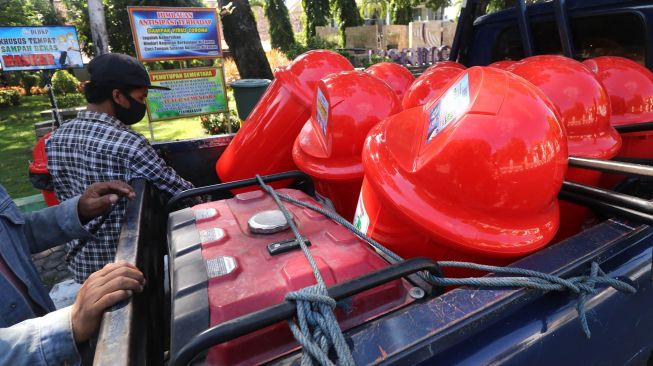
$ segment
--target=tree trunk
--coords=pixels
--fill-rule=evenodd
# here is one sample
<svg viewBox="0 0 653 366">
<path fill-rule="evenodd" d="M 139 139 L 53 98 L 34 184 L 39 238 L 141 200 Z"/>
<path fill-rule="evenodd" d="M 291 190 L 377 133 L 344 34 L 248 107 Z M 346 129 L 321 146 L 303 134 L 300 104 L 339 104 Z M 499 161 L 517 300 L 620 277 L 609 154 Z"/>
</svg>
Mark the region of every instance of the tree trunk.
<svg viewBox="0 0 653 366">
<path fill-rule="evenodd" d="M 104 8 L 101 0 L 88 0 L 88 7 L 90 26 L 93 40 L 96 50 L 96 56 L 98 56 L 109 52 L 108 48 L 109 44 L 105 18 Z"/>
<path fill-rule="evenodd" d="M 234 8 L 232 13 L 222 17 L 223 32 L 230 51 L 234 59 L 241 78 L 255 78 L 272 79 L 273 75 L 270 66 L 263 49 L 253 13 L 247 0 L 232 0 Z M 224 6 L 230 0 L 220 0 L 220 7 Z"/>
</svg>

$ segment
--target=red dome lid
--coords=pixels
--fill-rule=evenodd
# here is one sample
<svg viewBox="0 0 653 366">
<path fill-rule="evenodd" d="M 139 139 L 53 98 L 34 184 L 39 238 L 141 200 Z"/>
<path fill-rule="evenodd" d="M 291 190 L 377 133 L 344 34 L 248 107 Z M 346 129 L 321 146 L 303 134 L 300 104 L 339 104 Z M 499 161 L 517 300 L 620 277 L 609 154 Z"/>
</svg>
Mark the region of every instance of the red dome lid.
<svg viewBox="0 0 653 366">
<path fill-rule="evenodd" d="M 454 61 L 438 61 L 431 65 L 427 70 L 433 69 L 441 67 L 449 67 L 458 68 L 462 70 L 466 70 L 466 66 Z"/>
<path fill-rule="evenodd" d="M 449 84 L 451 80 L 462 74 L 465 70 L 455 67 L 441 66 L 443 67 L 431 67 L 415 80 L 411 86 L 406 92 L 402 101 L 402 108 L 407 109 L 423 105 L 433 98 L 438 96 L 443 92 L 445 87 Z"/>
<path fill-rule="evenodd" d="M 611 123 L 613 126 L 653 121 L 653 73 L 645 67 L 632 60 L 626 58 L 610 56 L 604 56 L 586 60 L 582 62 L 594 72 L 605 88 L 610 99 L 612 111 Z"/>
<path fill-rule="evenodd" d="M 364 71 L 386 82 L 395 92 L 400 101 L 402 99 L 404 94 L 409 87 L 414 82 L 415 78 L 409 70 L 403 66 L 392 62 L 383 62 L 372 65 Z"/>
<path fill-rule="evenodd" d="M 350 62 L 343 56 L 335 52 L 327 50 L 313 50 L 305 53 L 294 59 L 293 62 L 283 69 L 278 69 L 274 78 L 279 78 L 284 80 L 284 86 L 290 88 L 294 94 L 302 99 L 308 107 L 311 105 L 316 83 L 321 79 L 333 73 L 352 70 L 354 69 Z"/>
<path fill-rule="evenodd" d="M 306 123 L 294 143 L 293 156 L 295 163 L 302 171 L 319 178 L 335 180 L 346 180 L 354 178 L 362 178 L 363 172 L 361 158 L 361 153 L 365 138 L 371 128 L 382 120 L 401 111 L 400 104 L 394 91 L 383 81 L 364 72 L 356 71 L 349 71 L 330 75 L 319 82 L 316 90 L 311 117 Z"/>
<path fill-rule="evenodd" d="M 554 236 L 559 224 L 557 196 L 567 168 L 567 150 L 565 136 L 553 108 L 542 92 L 526 81 L 508 72 L 492 68 L 473 67 L 451 82 L 446 92 L 423 107 L 405 110 L 383 121 L 371 130 L 363 150 L 363 162 L 366 178 L 378 199 L 392 207 L 431 236 L 435 243 L 450 246 L 454 249 L 500 257 L 523 255 L 543 247 Z"/>
<path fill-rule="evenodd" d="M 617 131 L 610 125 L 610 102 L 605 89 L 591 71 L 581 63 L 572 59 L 561 56 L 551 55 L 543 55 L 526 58 L 512 66 L 507 70 L 526 79 L 542 90 L 556 107 L 567 135 L 569 155 L 591 158 L 609 159 L 615 156 L 621 147 L 621 138 Z"/>
</svg>

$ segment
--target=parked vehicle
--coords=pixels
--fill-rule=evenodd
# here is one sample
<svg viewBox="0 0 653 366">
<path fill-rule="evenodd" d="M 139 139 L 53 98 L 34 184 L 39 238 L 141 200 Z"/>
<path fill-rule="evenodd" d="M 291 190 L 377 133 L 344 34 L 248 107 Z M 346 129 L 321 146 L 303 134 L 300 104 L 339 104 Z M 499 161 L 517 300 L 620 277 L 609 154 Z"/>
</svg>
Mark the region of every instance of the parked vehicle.
<svg viewBox="0 0 653 366">
<path fill-rule="evenodd" d="M 625 209 L 617 203 L 587 199 L 585 203 L 598 213 L 599 222 L 576 235 L 513 262 L 509 267 L 533 270 L 565 278 L 587 275 L 594 262 L 608 275 L 634 287 L 637 293 L 626 293 L 601 285 L 591 294 L 506 288 L 480 289 L 472 286 L 452 289 L 430 288 L 410 274 L 427 269 L 437 274 L 437 265 L 431 260 L 417 259 L 387 264 L 373 251 L 353 243 L 355 252 L 370 256 L 373 269 L 344 271 L 319 264 L 330 275 L 331 296 L 350 299 L 360 316 L 343 324 L 346 342 L 356 364 L 502 364 L 519 365 L 584 364 L 598 365 L 647 364 L 652 362 L 653 292 L 652 262 L 653 228 L 643 223 L 653 220 L 645 210 Z M 291 304 L 280 301 L 288 283 L 311 285 L 310 272 L 292 273 L 273 252 L 277 247 L 301 255 L 290 231 L 265 237 L 252 235 L 252 214 L 274 208 L 273 200 L 261 191 L 250 191 L 234 198 L 232 190 L 256 186 L 255 179 L 219 184 L 214 164 L 234 136 L 225 135 L 191 140 L 154 144 L 157 151 L 183 176 L 202 188 L 180 195 L 167 204 L 145 180 L 132 181 L 138 197 L 129 204 L 116 258 L 131 261 L 145 271 L 149 282 L 145 292 L 105 314 L 95 352 L 95 365 L 141 365 L 180 362 L 180 353 L 198 355 L 198 363 L 233 364 L 298 364 L 301 354 L 297 346 L 291 346 L 285 321 L 295 313 Z M 540 54 L 562 54 L 580 61 L 609 54 L 629 58 L 653 71 L 653 4 L 649 1 L 582 0 L 558 0 L 527 6 L 520 0 L 515 8 L 473 19 L 478 1 L 468 0 L 462 10 L 451 57 L 469 67 Z M 292 207 L 299 226 L 311 227 L 336 241 L 358 243 L 348 231 L 308 209 Z M 306 174 L 291 172 L 266 177 L 270 181 L 291 181 L 291 189 L 281 191 L 317 205 L 313 184 Z M 635 178 L 622 183 L 619 189 L 644 196 L 651 195 L 651 184 L 644 179 Z M 175 206 L 191 195 L 211 195 L 213 202 L 192 208 Z M 248 248 L 243 257 L 208 254 L 220 245 Z M 591 338 L 582 331 L 579 314 L 579 296 L 586 312 Z M 230 236 L 207 223 L 218 222 L 243 236 Z M 258 278 L 237 278 L 250 269 L 257 266 Z M 342 305 L 335 315 L 345 319 L 348 306 Z M 196 337 L 214 324 L 216 328 Z M 317 257 L 328 255 L 316 249 Z M 249 201 L 261 203 L 249 207 Z"/>
</svg>

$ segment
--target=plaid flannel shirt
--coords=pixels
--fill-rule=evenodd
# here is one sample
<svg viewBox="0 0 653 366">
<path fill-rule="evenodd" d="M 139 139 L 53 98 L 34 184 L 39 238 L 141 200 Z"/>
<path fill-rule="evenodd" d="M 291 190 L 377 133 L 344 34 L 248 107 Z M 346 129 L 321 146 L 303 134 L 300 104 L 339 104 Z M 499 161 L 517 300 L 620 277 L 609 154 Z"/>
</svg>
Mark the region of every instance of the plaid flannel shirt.
<svg viewBox="0 0 653 366">
<path fill-rule="evenodd" d="M 103 113 L 84 111 L 78 114 L 77 118 L 67 122 L 55 131 L 46 143 L 49 171 L 52 176 L 57 198 L 62 201 L 81 194 L 91 183 L 113 180 L 122 180 L 128 182 L 135 178 L 145 178 L 160 190 L 172 195 L 194 187 L 191 183 L 183 179 L 158 156 L 152 147 L 142 135 L 130 129 L 117 119 Z M 75 240 L 67 244 L 66 260 L 75 280 L 81 283 L 91 274 L 114 260 L 126 206 L 126 199 L 121 199 L 102 224 L 100 218 L 92 219 L 86 226 L 90 231 L 97 230 L 97 240 Z"/>
</svg>

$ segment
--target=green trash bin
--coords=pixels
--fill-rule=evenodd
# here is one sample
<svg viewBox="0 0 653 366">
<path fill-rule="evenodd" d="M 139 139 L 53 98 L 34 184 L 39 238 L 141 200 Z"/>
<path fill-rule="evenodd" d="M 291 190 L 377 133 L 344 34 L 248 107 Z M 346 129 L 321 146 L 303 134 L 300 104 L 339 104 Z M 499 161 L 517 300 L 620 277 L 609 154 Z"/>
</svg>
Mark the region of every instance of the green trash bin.
<svg viewBox="0 0 653 366">
<path fill-rule="evenodd" d="M 232 82 L 230 85 L 233 89 L 239 118 L 244 121 L 253 109 L 271 82 L 269 79 L 240 79 Z"/>
</svg>

